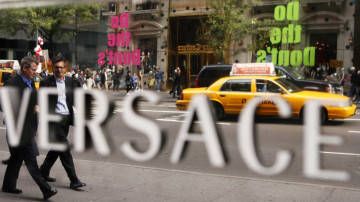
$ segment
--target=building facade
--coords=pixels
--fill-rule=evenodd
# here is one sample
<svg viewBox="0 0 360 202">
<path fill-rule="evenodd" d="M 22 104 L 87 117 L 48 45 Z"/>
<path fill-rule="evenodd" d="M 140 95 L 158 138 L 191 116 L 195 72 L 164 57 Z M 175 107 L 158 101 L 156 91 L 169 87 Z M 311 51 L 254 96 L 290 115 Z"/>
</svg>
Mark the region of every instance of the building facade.
<svg viewBox="0 0 360 202">
<path fill-rule="evenodd" d="M 360 68 L 360 56 L 359 58 L 360 52 L 360 2 L 359 0 L 355 0 L 355 12 L 354 17 L 355 21 L 354 36 L 353 49 L 354 47 L 354 66 L 358 68 Z"/>
<path fill-rule="evenodd" d="M 182 70 L 184 79 L 186 86 L 191 86 L 197 74 L 203 65 L 214 64 L 221 62 L 217 60 L 212 49 L 208 47 L 206 43 L 200 38 L 204 28 L 200 25 L 206 18 L 210 11 L 209 5 L 206 0 L 199 0 L 195 1 L 191 0 L 132 0 L 119 2 L 119 12 L 129 11 L 131 15 L 131 31 L 134 37 L 132 42 L 134 46 L 140 48 L 148 60 L 144 65 L 155 67 L 159 67 L 165 72 L 166 78 L 171 75 L 172 69 L 179 65 Z M 355 0 L 300 0 L 300 23 L 303 27 L 302 36 L 302 41 L 299 48 L 310 46 L 314 46 L 317 48 L 316 59 L 316 65 L 324 65 L 331 66 L 332 68 L 353 66 L 354 61 L 354 36 L 360 32 L 355 29 Z M 254 62 L 256 59 L 256 52 L 247 48 L 253 44 L 256 36 L 249 36 L 244 38 L 237 48 L 241 51 L 231 54 L 230 62 Z M 286 4 L 282 1 L 262 0 L 261 4 L 251 9 L 251 15 L 258 20 L 269 19 L 273 19 L 275 5 Z"/>
<path fill-rule="evenodd" d="M 141 69 L 146 73 L 159 67 L 164 73 L 165 81 L 172 73 L 174 68 L 178 66 L 182 69 L 183 81 L 186 86 L 191 86 L 202 66 L 221 62 L 216 57 L 214 52 L 202 38 L 205 29 L 202 25 L 211 11 L 207 0 L 115 0 L 106 2 L 106 11 L 101 11 L 101 21 L 93 24 L 79 24 L 76 37 L 70 42 L 57 45 L 59 51 L 67 52 L 74 63 L 88 64 L 92 66 L 97 65 L 97 53 L 106 48 L 107 41 L 106 33 L 112 32 L 108 22 L 110 17 L 125 12 L 130 14 L 129 30 L 132 34 L 130 49 L 141 49 L 141 65 L 136 67 L 128 67 L 134 70 Z M 327 65 L 333 67 L 349 67 L 355 65 L 360 65 L 360 59 L 354 56 L 354 50 L 359 55 L 359 28 L 359 3 L 355 0 L 300 0 L 301 7 L 299 23 L 303 26 L 302 41 L 298 48 L 313 46 L 317 47 L 316 60 L 316 65 Z M 20 58 L 35 47 L 35 36 L 30 39 L 23 36 L 10 36 L 0 35 L 4 44 L 0 48 L 0 54 L 2 58 L 16 59 Z M 256 51 L 248 48 L 256 43 L 256 36 L 246 36 L 236 47 L 237 51 L 231 52 L 229 62 L 256 62 Z M 259 21 L 265 19 L 273 19 L 275 5 L 285 4 L 283 0 L 263 0 L 260 4 L 252 8 L 250 17 L 255 18 Z M 76 29 L 69 27 L 70 32 Z"/>
<path fill-rule="evenodd" d="M 312 46 L 316 46 L 316 65 L 327 65 L 335 68 L 338 67 L 351 67 L 353 64 L 354 49 L 353 44 L 354 35 L 357 33 L 354 26 L 355 0 L 339 0 L 335 1 L 331 0 L 300 0 L 301 7 L 299 24 L 301 24 L 303 29 L 302 34 L 302 42 L 300 47 Z M 263 5 L 253 8 L 253 15 L 258 19 L 269 19 L 273 18 L 273 13 L 275 5 L 284 4 L 278 1 L 263 0 Z"/>
</svg>

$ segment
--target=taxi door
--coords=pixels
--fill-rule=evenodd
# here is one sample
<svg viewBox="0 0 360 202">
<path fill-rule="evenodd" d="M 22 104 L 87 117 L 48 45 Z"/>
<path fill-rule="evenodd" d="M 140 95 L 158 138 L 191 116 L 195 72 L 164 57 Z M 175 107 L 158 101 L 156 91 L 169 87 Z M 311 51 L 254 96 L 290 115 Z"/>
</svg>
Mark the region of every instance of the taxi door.
<svg viewBox="0 0 360 202">
<path fill-rule="evenodd" d="M 271 80 L 261 79 L 256 79 L 256 91 L 255 96 L 260 96 L 265 98 L 262 103 L 258 106 L 257 114 L 262 115 L 271 116 L 275 115 L 274 116 L 278 115 L 278 111 L 277 108 L 273 102 L 269 99 L 266 99 L 271 96 L 276 95 L 280 95 L 282 91 L 282 88 Z"/>
<path fill-rule="evenodd" d="M 252 97 L 254 96 L 251 91 L 251 79 L 231 79 L 227 81 L 226 81 L 220 89 L 218 93 L 218 97 L 219 99 L 223 104 L 223 106 L 225 113 L 232 114 L 238 114 L 241 110 Z"/>
</svg>

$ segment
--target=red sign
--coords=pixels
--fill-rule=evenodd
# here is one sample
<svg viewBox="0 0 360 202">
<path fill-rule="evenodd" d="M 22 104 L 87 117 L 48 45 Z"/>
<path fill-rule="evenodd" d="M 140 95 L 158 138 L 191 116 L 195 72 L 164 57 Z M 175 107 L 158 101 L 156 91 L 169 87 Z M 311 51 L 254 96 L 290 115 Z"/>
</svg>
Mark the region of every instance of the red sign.
<svg viewBox="0 0 360 202">
<path fill-rule="evenodd" d="M 230 73 L 230 75 L 234 76 L 237 75 L 275 75 L 274 66 L 272 63 L 235 63 L 234 65 L 233 63 L 232 69 Z"/>
</svg>

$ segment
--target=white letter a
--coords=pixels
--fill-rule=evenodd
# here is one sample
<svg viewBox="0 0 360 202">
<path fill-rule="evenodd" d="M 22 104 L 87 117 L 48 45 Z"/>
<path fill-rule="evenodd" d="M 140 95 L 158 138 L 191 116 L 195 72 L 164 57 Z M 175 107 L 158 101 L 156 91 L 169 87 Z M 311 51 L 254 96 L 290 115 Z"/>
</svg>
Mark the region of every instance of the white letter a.
<svg viewBox="0 0 360 202">
<path fill-rule="evenodd" d="M 213 116 L 209 107 L 209 101 L 205 95 L 197 95 L 192 99 L 184 124 L 182 125 L 171 156 L 171 163 L 178 163 L 180 159 L 185 148 L 184 148 L 187 141 L 191 141 L 204 142 L 207 150 L 209 159 L 211 164 L 215 167 L 225 167 L 225 160 L 224 153 L 222 147 Z M 190 133 L 189 131 L 194 123 L 194 119 L 195 113 L 199 120 L 199 127 L 201 128 L 202 134 Z"/>
</svg>

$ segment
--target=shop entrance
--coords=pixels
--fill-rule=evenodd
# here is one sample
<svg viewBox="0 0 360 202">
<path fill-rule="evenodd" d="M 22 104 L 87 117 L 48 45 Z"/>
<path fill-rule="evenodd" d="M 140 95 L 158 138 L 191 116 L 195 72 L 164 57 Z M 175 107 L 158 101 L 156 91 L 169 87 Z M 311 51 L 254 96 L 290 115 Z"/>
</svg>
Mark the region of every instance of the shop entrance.
<svg viewBox="0 0 360 202">
<path fill-rule="evenodd" d="M 194 83 L 196 76 L 204 65 L 213 64 L 215 63 L 214 54 L 212 49 L 208 46 L 206 41 L 202 38 L 204 30 L 202 28 L 202 23 L 206 18 L 206 16 L 191 16 L 187 17 L 180 17 L 170 18 L 169 50 L 169 62 L 168 75 L 172 75 L 175 67 L 179 66 L 182 71 L 182 83 L 184 87 L 189 87 L 194 86 Z"/>
<path fill-rule="evenodd" d="M 310 35 L 310 45 L 316 47 L 316 64 L 317 66 L 322 65 L 329 65 L 331 60 L 336 60 L 337 58 L 337 33 L 314 33 Z"/>
<path fill-rule="evenodd" d="M 145 73 L 149 73 L 147 72 L 152 71 L 156 70 L 154 69 L 157 65 L 157 38 L 153 37 L 155 38 L 141 38 L 138 40 L 138 44 L 139 48 L 141 51 L 141 68 L 144 72 Z"/>
<path fill-rule="evenodd" d="M 214 57 L 212 53 L 199 53 L 193 52 L 195 53 L 179 53 L 176 58 L 177 58 L 177 62 L 176 62 L 181 69 L 183 73 L 182 75 L 183 77 L 184 83 L 186 87 L 190 87 L 194 86 L 196 77 L 203 66 L 210 64 L 214 64 Z"/>
</svg>

